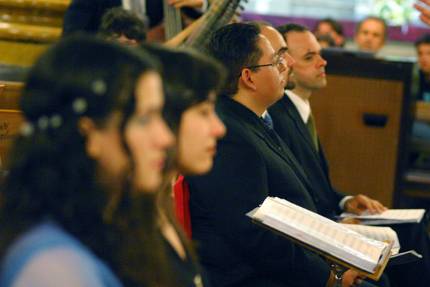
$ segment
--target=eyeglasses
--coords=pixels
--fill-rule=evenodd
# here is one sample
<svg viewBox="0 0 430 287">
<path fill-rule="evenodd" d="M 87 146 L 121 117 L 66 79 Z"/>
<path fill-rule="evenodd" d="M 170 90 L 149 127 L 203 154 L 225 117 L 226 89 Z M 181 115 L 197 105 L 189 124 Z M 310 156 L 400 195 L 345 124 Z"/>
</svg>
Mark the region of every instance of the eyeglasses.
<svg viewBox="0 0 430 287">
<path fill-rule="evenodd" d="M 244 68 L 253 69 L 264 67 L 268 67 L 270 66 L 275 67 L 281 72 L 286 70 L 287 64 L 286 57 L 285 57 L 287 53 L 287 49 L 281 49 L 275 56 L 273 59 L 272 63 L 268 64 L 255 65 L 249 66 L 244 67 Z"/>
</svg>

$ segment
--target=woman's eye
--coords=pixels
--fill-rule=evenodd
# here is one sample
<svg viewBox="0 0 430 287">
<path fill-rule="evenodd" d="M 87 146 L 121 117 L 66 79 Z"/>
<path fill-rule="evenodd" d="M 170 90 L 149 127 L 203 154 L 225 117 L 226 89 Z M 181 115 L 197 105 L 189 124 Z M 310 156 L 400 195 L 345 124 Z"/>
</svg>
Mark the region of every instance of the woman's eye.
<svg viewBox="0 0 430 287">
<path fill-rule="evenodd" d="M 211 110 L 208 108 L 204 108 L 206 109 L 202 109 L 199 111 L 200 115 L 205 116 L 209 116 L 211 114 Z"/>
</svg>

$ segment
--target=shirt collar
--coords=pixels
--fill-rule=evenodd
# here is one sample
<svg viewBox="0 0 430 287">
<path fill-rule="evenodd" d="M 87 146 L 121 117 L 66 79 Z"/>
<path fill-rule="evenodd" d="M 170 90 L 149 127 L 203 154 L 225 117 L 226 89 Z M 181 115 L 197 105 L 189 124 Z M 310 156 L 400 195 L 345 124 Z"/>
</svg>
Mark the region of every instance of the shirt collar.
<svg viewBox="0 0 430 287">
<path fill-rule="evenodd" d="M 303 99 L 293 92 L 289 90 L 285 91 L 286 94 L 293 103 L 297 109 L 304 123 L 307 123 L 309 116 L 311 112 L 311 108 L 310 105 L 309 100 L 305 100 Z"/>
</svg>

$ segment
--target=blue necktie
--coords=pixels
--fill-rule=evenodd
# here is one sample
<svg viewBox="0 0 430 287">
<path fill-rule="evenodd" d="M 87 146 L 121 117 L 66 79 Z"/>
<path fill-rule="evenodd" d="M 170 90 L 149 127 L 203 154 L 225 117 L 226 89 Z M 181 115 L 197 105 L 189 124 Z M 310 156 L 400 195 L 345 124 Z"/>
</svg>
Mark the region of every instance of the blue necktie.
<svg viewBox="0 0 430 287">
<path fill-rule="evenodd" d="M 266 112 L 261 118 L 263 121 L 263 122 L 266 126 L 267 127 L 272 130 L 274 128 L 273 121 L 269 113 Z"/>
</svg>

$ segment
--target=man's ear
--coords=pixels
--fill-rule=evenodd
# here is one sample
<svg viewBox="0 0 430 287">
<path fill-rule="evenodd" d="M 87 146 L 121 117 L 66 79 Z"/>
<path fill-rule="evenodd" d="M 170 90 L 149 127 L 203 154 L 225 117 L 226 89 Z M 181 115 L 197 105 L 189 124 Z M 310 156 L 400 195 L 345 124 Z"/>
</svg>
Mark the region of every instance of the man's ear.
<svg viewBox="0 0 430 287">
<path fill-rule="evenodd" d="M 83 117 L 79 119 L 78 124 L 78 129 L 82 136 L 83 135 L 86 139 L 86 151 L 89 156 L 90 157 L 94 159 L 99 157 L 100 152 L 100 148 L 103 143 L 98 130 L 96 127 L 95 123 L 90 118 L 86 117 Z"/>
<path fill-rule="evenodd" d="M 252 72 L 250 69 L 244 68 L 246 69 L 242 69 L 239 81 L 243 84 L 242 85 L 248 89 L 250 89 L 253 91 L 257 90 L 256 89 L 256 86 L 254 81 Z"/>
</svg>

